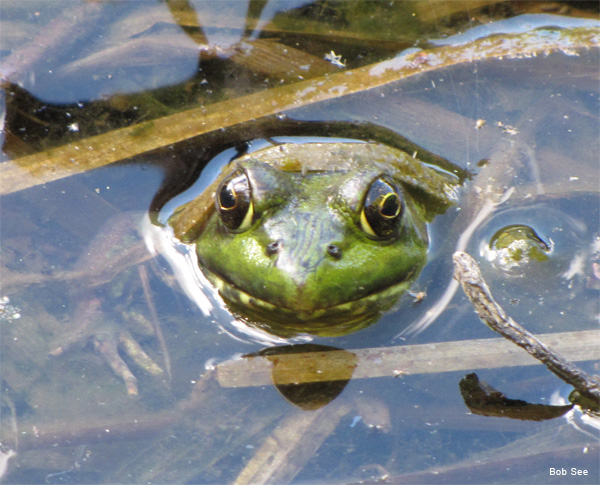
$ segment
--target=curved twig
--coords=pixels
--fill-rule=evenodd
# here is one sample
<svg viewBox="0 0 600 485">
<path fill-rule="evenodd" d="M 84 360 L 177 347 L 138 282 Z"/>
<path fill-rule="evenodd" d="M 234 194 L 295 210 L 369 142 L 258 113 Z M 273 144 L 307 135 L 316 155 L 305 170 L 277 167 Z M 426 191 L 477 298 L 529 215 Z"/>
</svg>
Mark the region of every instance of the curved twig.
<svg viewBox="0 0 600 485">
<path fill-rule="evenodd" d="M 600 403 L 600 380 L 596 377 L 592 377 L 574 364 L 564 358 L 542 342 L 507 315 L 500 305 L 494 300 L 477 264 L 473 258 L 465 252 L 457 251 L 453 256 L 455 271 L 455 278 L 461 283 L 463 290 L 473 305 L 478 316 L 489 327 L 528 352 L 532 356 L 540 361 L 552 372 L 560 378 L 574 387 L 580 394 L 596 403 Z"/>
</svg>

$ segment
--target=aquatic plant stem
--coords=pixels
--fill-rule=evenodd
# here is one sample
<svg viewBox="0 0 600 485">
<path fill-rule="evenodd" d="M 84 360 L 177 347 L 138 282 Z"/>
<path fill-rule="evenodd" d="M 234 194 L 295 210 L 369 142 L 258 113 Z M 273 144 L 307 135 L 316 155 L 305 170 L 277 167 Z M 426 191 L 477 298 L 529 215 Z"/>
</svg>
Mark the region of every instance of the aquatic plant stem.
<svg viewBox="0 0 600 485">
<path fill-rule="evenodd" d="M 346 71 L 337 72 L 215 103 L 201 106 L 66 144 L 0 164 L 0 196 L 50 182 L 140 155 L 150 153 L 193 138 L 306 106 L 379 87 L 403 79 L 448 67 L 496 58 L 507 59 L 524 58 L 561 51 L 574 52 L 578 49 L 586 49 L 596 46 L 600 41 L 600 36 L 596 28 L 577 28 L 551 36 L 531 32 L 505 35 L 482 39 L 466 44 L 424 50 Z M 7 77 L 0 70 L 0 78 Z"/>
</svg>

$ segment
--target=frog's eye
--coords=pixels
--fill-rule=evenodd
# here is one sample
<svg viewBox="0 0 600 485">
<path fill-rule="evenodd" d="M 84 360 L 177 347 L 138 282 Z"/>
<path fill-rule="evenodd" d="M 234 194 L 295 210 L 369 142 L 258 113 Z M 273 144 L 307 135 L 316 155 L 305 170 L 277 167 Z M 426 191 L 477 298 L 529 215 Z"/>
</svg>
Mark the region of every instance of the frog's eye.
<svg viewBox="0 0 600 485">
<path fill-rule="evenodd" d="M 231 230 L 245 230 L 251 225 L 254 213 L 252 201 L 251 190 L 248 178 L 244 171 L 240 169 L 234 172 L 223 181 L 217 190 L 215 204 L 220 217 L 225 226 Z"/>
<path fill-rule="evenodd" d="M 398 188 L 390 181 L 385 178 L 381 177 L 374 180 L 369 188 L 364 201 L 360 216 L 360 224 L 363 231 L 368 235 L 372 237 L 383 238 L 388 237 L 394 234 L 401 221 L 403 209 L 403 202 Z"/>
</svg>

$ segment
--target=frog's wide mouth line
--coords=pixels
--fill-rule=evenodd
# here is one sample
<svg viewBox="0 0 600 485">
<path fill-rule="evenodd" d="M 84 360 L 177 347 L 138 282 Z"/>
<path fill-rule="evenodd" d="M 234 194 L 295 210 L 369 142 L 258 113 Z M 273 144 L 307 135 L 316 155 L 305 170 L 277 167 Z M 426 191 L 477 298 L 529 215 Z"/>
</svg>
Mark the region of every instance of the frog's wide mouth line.
<svg viewBox="0 0 600 485">
<path fill-rule="evenodd" d="M 377 292 L 358 299 L 323 308 L 312 310 L 302 310 L 278 306 L 249 294 L 203 267 L 204 273 L 217 289 L 220 295 L 235 312 L 240 314 L 252 323 L 262 327 L 279 327 L 300 332 L 326 334 L 323 330 L 330 329 L 336 334 L 345 329 L 344 334 L 356 330 L 372 323 L 394 304 L 400 295 L 409 288 L 411 282 L 406 280 Z"/>
</svg>

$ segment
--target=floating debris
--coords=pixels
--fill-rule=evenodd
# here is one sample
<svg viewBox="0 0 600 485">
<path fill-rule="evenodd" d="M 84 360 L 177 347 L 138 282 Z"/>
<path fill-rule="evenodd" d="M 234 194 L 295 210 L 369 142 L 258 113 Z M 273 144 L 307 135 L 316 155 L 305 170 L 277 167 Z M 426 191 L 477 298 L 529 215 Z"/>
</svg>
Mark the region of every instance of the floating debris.
<svg viewBox="0 0 600 485">
<path fill-rule="evenodd" d="M 340 55 L 336 55 L 334 51 L 333 50 L 329 52 L 331 53 L 326 53 L 324 57 L 324 59 L 330 62 L 334 65 L 340 67 L 345 67 L 346 65 L 344 61 L 342 60 L 342 56 Z"/>
<path fill-rule="evenodd" d="M 0 321 L 7 321 L 16 320 L 21 317 L 20 310 L 19 308 L 10 304 L 10 300 L 8 296 L 4 296 L 0 298 Z"/>
</svg>

